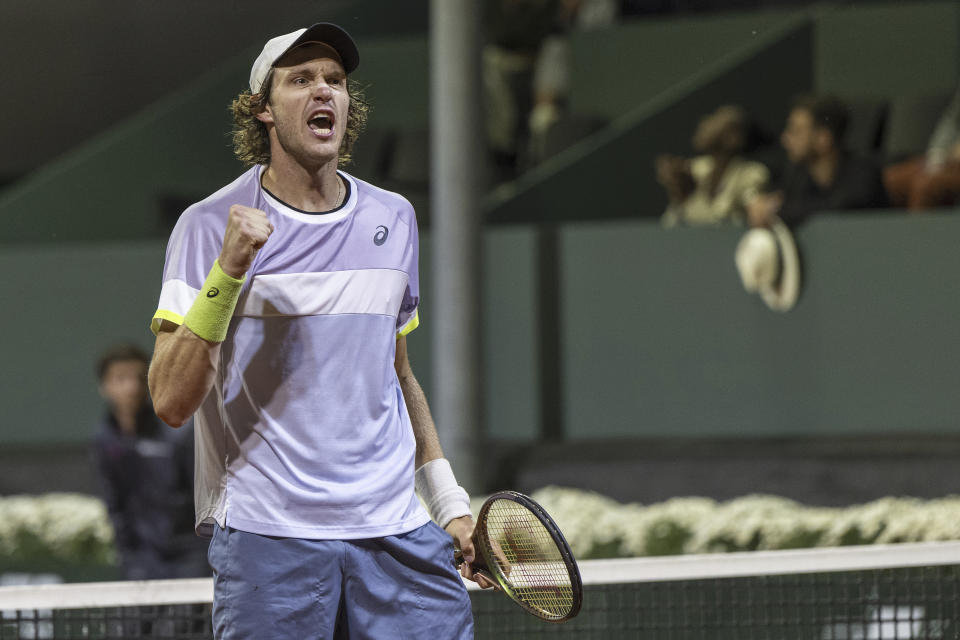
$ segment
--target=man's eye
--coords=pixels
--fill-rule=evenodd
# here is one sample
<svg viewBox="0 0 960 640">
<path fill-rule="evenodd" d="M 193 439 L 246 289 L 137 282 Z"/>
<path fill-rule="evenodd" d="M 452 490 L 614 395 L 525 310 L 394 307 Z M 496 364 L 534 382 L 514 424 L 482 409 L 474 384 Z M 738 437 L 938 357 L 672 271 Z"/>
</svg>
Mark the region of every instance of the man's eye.
<svg viewBox="0 0 960 640">
<path fill-rule="evenodd" d="M 307 83 L 306 79 L 302 77 L 297 77 L 293 79 L 293 83 L 297 85 L 303 85 Z"/>
</svg>

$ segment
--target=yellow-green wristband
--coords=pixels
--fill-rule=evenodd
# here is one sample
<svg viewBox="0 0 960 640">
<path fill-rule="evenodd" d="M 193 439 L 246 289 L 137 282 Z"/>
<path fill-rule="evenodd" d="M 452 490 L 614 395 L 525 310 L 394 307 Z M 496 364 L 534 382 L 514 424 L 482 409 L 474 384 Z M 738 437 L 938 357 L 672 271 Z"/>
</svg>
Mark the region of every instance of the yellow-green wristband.
<svg viewBox="0 0 960 640">
<path fill-rule="evenodd" d="M 184 318 L 184 325 L 201 338 L 211 342 L 223 342 L 226 337 L 228 327 L 238 300 L 244 278 L 236 279 L 222 271 L 218 262 L 215 261 L 201 290 Z"/>
</svg>

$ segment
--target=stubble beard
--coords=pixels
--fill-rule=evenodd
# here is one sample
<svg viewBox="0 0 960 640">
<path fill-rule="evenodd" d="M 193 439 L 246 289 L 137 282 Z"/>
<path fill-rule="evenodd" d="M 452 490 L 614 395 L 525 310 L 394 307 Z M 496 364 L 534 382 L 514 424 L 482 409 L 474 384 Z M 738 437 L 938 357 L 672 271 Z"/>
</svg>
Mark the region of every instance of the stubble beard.
<svg viewBox="0 0 960 640">
<path fill-rule="evenodd" d="M 341 122 L 345 125 L 346 117 L 336 123 L 337 128 L 334 140 L 327 142 L 334 149 L 330 154 L 325 151 L 321 154 L 314 149 L 310 143 L 314 141 L 311 133 L 302 131 L 300 120 L 286 117 L 282 114 L 275 114 L 275 120 L 273 130 L 273 139 L 277 147 L 286 155 L 288 159 L 310 171 L 314 172 L 333 161 L 334 166 L 338 164 L 339 153 L 346 132 L 339 129 Z M 276 157 L 276 153 L 271 153 L 272 160 Z"/>
<path fill-rule="evenodd" d="M 288 158 L 297 164 L 311 171 L 315 171 L 331 162 L 338 163 L 339 143 L 333 152 L 327 153 L 319 153 L 311 149 L 309 144 L 305 143 L 302 134 L 295 132 L 289 133 L 277 128 L 276 133 L 277 144 Z"/>
</svg>

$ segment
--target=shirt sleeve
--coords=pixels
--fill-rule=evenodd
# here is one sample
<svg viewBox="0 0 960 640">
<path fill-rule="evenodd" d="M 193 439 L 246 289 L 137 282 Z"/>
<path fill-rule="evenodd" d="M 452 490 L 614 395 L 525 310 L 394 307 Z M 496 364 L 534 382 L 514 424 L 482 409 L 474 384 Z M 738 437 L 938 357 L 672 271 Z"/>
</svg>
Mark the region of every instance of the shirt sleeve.
<svg viewBox="0 0 960 640">
<path fill-rule="evenodd" d="M 183 319 L 201 288 L 214 262 L 220 253 L 225 225 L 218 217 L 191 207 L 183 214 L 171 234 L 167 247 L 159 303 L 151 322 L 151 329 L 155 335 L 164 320 L 178 325 L 183 323 Z"/>
<path fill-rule="evenodd" d="M 767 188 L 770 181 L 770 176 L 768 168 L 759 162 L 750 162 L 745 164 L 741 174 L 740 195 L 741 208 L 745 211 L 749 203 Z"/>
<path fill-rule="evenodd" d="M 409 211 L 409 234 L 403 260 L 403 269 L 408 275 L 408 282 L 401 303 L 397 319 L 397 332 L 399 336 L 405 336 L 411 332 L 419 326 L 419 271 L 418 267 L 419 255 L 419 239 L 416 218 L 411 205 Z"/>
</svg>

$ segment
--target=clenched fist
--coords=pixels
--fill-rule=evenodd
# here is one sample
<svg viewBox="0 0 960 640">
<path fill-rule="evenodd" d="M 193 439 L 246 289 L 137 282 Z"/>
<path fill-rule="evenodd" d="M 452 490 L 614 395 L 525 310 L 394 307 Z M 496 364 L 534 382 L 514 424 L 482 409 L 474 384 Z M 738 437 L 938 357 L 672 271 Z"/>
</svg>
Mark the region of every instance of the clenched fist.
<svg viewBox="0 0 960 640">
<path fill-rule="evenodd" d="M 275 229 L 269 221 L 265 212 L 260 210 L 240 205 L 234 205 L 230 207 L 228 222 L 224 235 L 222 250 L 218 260 L 221 268 L 225 273 L 235 278 L 242 278 L 250 267 L 255 256 Z"/>
</svg>

